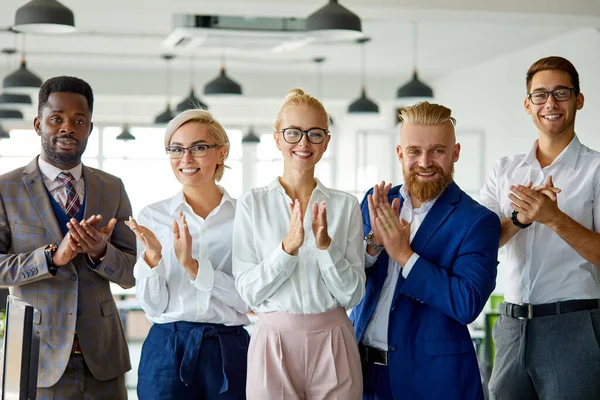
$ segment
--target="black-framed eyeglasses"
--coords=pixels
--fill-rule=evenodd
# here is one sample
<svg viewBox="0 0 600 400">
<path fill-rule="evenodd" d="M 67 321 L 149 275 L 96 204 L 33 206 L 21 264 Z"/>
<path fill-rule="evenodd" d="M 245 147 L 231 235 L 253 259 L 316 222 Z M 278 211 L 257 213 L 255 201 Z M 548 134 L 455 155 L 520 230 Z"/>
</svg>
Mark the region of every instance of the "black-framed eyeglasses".
<svg viewBox="0 0 600 400">
<path fill-rule="evenodd" d="M 315 144 L 319 144 L 324 142 L 329 132 L 327 130 L 320 128 L 312 128 L 308 130 L 303 130 L 296 128 L 283 128 L 281 132 L 285 141 L 290 144 L 294 144 L 300 142 L 305 134 L 309 142 Z"/>
<path fill-rule="evenodd" d="M 183 158 L 186 150 L 190 152 L 193 157 L 197 158 L 207 156 L 209 149 L 216 148 L 220 147 L 222 145 L 214 144 L 211 145 L 203 144 L 187 147 L 175 146 L 170 146 L 165 148 L 166 152 L 171 159 L 178 159 Z"/>
<path fill-rule="evenodd" d="M 529 93 L 528 97 L 531 103 L 535 105 L 541 105 L 547 103 L 550 93 L 557 102 L 565 101 L 570 99 L 575 90 L 574 88 L 558 88 L 553 90 L 547 91 L 540 91 Z"/>
</svg>

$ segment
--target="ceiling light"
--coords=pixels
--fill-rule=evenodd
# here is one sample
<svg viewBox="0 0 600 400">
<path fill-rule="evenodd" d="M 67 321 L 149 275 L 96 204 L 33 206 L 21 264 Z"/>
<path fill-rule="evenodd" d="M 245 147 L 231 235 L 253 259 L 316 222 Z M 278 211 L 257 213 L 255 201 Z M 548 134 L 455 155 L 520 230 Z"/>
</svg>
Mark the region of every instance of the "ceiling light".
<svg viewBox="0 0 600 400">
<path fill-rule="evenodd" d="M 317 86 L 316 94 L 317 98 L 321 100 L 322 98 L 322 65 L 326 58 L 322 57 L 317 57 L 312 60 L 314 61 L 317 66 L 317 82 L 316 86 Z M 333 117 L 328 113 L 329 122 L 329 126 L 331 127 L 335 126 Z"/>
<path fill-rule="evenodd" d="M 260 143 L 260 137 L 255 134 L 253 127 L 250 127 L 249 131 L 248 132 L 242 139 L 242 144 L 256 144 Z"/>
<path fill-rule="evenodd" d="M 204 94 L 208 96 L 211 95 L 242 95 L 242 89 L 240 85 L 236 82 L 229 78 L 226 74 L 225 68 L 223 65 L 220 70 L 219 76 L 214 79 L 206 84 L 204 88 Z"/>
<path fill-rule="evenodd" d="M 3 88 L 8 92 L 27 90 L 38 89 L 42 85 L 42 81 L 39 77 L 28 70 L 26 66 L 26 62 L 24 58 L 22 58 L 20 68 L 5 77 L 3 81 Z"/>
<path fill-rule="evenodd" d="M 195 96 L 195 92 L 193 86 L 190 89 L 189 95 L 179 103 L 177 104 L 176 109 L 177 112 L 182 112 L 186 110 L 193 109 L 199 109 L 208 110 L 208 106 L 202 100 Z"/>
<path fill-rule="evenodd" d="M 122 133 L 117 136 L 116 139 L 119 140 L 124 141 L 135 140 L 135 137 L 130 133 L 128 124 L 124 123 L 122 129 Z"/>
<path fill-rule="evenodd" d="M 356 41 L 361 47 L 361 94 L 358 99 L 357 99 L 350 104 L 348 108 L 348 113 L 354 114 L 357 113 L 379 113 L 379 109 L 378 105 L 367 97 L 366 92 L 366 60 L 365 45 L 371 38 L 361 38 Z"/>
<path fill-rule="evenodd" d="M 0 109 L 0 119 L 23 119 L 23 115 L 21 111 L 16 110 L 12 109 Z"/>
<path fill-rule="evenodd" d="M 8 131 L 6 131 L 0 124 L 0 139 L 10 139 L 10 136 Z"/>
<path fill-rule="evenodd" d="M 8 93 L 0 94 L 0 108 L 13 107 L 20 107 L 32 105 L 32 101 L 30 96 L 23 94 Z"/>
<path fill-rule="evenodd" d="M 156 116 L 154 120 L 154 124 L 165 124 L 169 122 L 174 116 L 171 110 L 170 105 L 170 91 L 171 87 L 170 82 L 170 60 L 175 56 L 170 54 L 166 54 L 161 57 L 165 60 L 166 65 L 165 69 L 166 79 L 166 106 L 165 110 Z"/>
<path fill-rule="evenodd" d="M 306 31 L 308 31 L 316 36 L 331 39 L 354 39 L 362 35 L 361 19 L 358 16 L 346 8 L 339 4 L 337 0 L 329 0 L 329 3 L 307 17 L 306 24 Z"/>
<path fill-rule="evenodd" d="M 16 31 L 31 33 L 69 33 L 75 31 L 74 16 L 71 10 L 55 0 L 33 0 L 18 9 L 15 15 L 15 22 L 12 28 Z"/>
<path fill-rule="evenodd" d="M 413 26 L 413 75 L 410 81 L 398 88 L 396 95 L 396 99 L 417 98 L 433 98 L 433 90 L 427 85 L 418 79 L 417 69 L 416 67 L 417 63 L 418 35 L 417 25 L 416 22 Z"/>
</svg>

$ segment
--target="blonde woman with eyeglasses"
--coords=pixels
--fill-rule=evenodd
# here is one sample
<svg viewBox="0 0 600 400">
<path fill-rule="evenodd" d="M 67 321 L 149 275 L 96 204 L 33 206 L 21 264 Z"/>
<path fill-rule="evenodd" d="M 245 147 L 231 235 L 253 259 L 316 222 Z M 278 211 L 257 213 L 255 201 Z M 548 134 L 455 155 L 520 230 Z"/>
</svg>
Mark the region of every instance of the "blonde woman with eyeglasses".
<svg viewBox="0 0 600 400">
<path fill-rule="evenodd" d="M 345 310 L 358 304 L 364 293 L 365 278 L 363 250 L 362 219 L 357 199 L 349 194 L 325 187 L 315 176 L 315 167 L 327 149 L 330 141 L 327 113 L 320 101 L 296 88 L 289 92 L 275 122 L 274 140 L 283 156 L 283 174 L 266 187 L 254 189 L 239 199 L 234 226 L 233 270 L 236 286 L 242 297 L 260 315 L 250 342 L 246 395 L 250 399 L 360 399 L 362 395 L 362 379 L 359 353 L 353 329 Z"/>
<path fill-rule="evenodd" d="M 249 309 L 235 289 L 231 271 L 231 253 L 233 220 L 235 211 L 235 200 L 217 183 L 223 175 L 229 150 L 229 141 L 225 130 L 208 112 L 201 110 L 187 110 L 175 117 L 166 127 L 165 146 L 174 175 L 182 185 L 182 190 L 173 197 L 145 207 L 141 212 L 137 221 L 130 217 L 128 225 L 137 235 L 139 258 L 134 268 L 137 298 L 153 325 L 143 345 L 138 375 L 138 398 L 143 399 L 245 399 L 244 393 L 249 336 L 243 326 L 249 323 L 247 315 Z"/>
</svg>

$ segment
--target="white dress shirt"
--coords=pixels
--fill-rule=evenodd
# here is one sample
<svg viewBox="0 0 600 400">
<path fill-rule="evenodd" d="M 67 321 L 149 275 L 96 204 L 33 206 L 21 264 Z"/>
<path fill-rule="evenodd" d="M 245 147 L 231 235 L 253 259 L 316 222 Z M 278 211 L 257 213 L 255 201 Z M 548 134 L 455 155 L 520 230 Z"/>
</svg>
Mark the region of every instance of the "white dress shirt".
<svg viewBox="0 0 600 400">
<path fill-rule="evenodd" d="M 65 208 L 67 197 L 66 186 L 58 179 L 58 175 L 62 172 L 70 172 L 74 179 L 73 184 L 79 200 L 80 205 L 83 203 L 85 194 L 85 185 L 82 173 L 82 164 L 80 163 L 72 169 L 66 170 L 62 170 L 56 167 L 39 157 L 38 158 L 38 165 L 42 174 L 44 184 L 51 195 L 58 204 Z"/>
<path fill-rule="evenodd" d="M 541 304 L 572 299 L 591 299 L 600 298 L 600 269 L 583 258 L 566 242 L 550 228 L 542 224 L 534 222 L 530 227 L 521 230 L 505 245 L 508 274 L 507 286 L 505 290 L 505 300 L 512 303 L 522 304 L 526 303 Z M 600 232 L 600 153 L 592 150 L 581 144 L 576 135 L 571 142 L 549 166 L 542 168 L 536 158 L 537 140 L 528 154 L 505 157 L 497 161 L 492 172 L 481 191 L 481 203 L 496 213 L 501 218 L 509 218 L 513 210 L 508 197 L 510 185 L 525 184 L 532 180 L 534 186 L 544 183 L 549 175 L 552 175 L 554 185 L 562 190 L 557 197 L 558 205 L 560 209 L 580 224 L 593 231 Z"/>
<path fill-rule="evenodd" d="M 388 330 L 390 310 L 400 271 L 406 280 L 415 263 L 419 260 L 419 255 L 415 252 L 409 259 L 403 269 L 402 267 L 390 257 L 389 259 L 387 276 L 382 287 L 378 302 L 363 336 L 362 342 L 366 345 L 388 351 Z M 400 189 L 400 194 L 404 200 L 400 212 L 399 218 L 407 221 L 410 225 L 410 243 L 413 240 L 420 226 L 437 199 L 425 202 L 417 209 L 413 209 L 411 198 L 404 185 Z M 365 264 L 367 268 L 372 267 L 377 260 L 378 255 L 372 256 L 366 252 L 366 241 L 365 244 Z"/>
<path fill-rule="evenodd" d="M 253 189 L 239 198 L 234 225 L 233 270 L 236 286 L 243 299 L 257 312 L 281 311 L 289 313 L 308 314 L 325 312 L 340 306 L 348 308 L 356 305 L 363 298 L 365 287 L 365 278 L 363 248 L 362 217 L 357 199 L 348 193 L 327 188 L 318 181 L 308 203 L 326 201 L 328 233 L 332 240 L 328 250 L 318 250 L 312 230 L 312 209 L 304 210 L 304 241 L 297 255 L 290 255 L 283 250 L 282 241 L 289 232 L 292 199 L 288 196 L 277 178 L 269 186 Z"/>
<path fill-rule="evenodd" d="M 162 244 L 162 257 L 156 268 L 150 268 L 144 259 L 144 247 L 138 239 L 138 252 L 140 256 L 134 267 L 137 297 L 149 320 L 155 323 L 164 323 L 180 321 L 214 323 L 228 325 L 245 325 L 249 323 L 246 313 L 250 310 L 236 291 L 231 273 L 231 253 L 233 220 L 235 212 L 235 200 L 230 197 L 224 189 L 220 188 L 223 194 L 221 203 L 204 219 L 195 214 L 185 199 L 183 192 L 179 192 L 176 196 L 145 207 L 140 213 L 137 222 L 151 230 Z M 178 211 L 184 214 L 192 239 L 192 256 L 198 261 L 199 267 L 197 277 L 193 280 L 177 259 L 173 246 L 174 240 L 172 224 L 175 219 L 179 224 Z"/>
</svg>

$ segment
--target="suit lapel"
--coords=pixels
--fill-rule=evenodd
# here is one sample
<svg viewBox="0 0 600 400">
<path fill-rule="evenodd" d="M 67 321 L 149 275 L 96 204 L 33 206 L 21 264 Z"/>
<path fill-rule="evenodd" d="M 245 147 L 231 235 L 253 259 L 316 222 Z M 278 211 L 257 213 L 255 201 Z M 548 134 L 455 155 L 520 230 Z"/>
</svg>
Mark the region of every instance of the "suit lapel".
<svg viewBox="0 0 600 400">
<path fill-rule="evenodd" d="M 102 188 L 99 180 L 91 169 L 83 165 L 83 173 L 85 184 L 85 198 L 84 219 L 88 219 L 92 215 L 97 214 L 101 214 L 102 194 Z M 101 226 L 105 225 L 109 221 L 102 221 Z"/>
<path fill-rule="evenodd" d="M 58 223 L 50 202 L 49 195 L 43 182 L 43 178 L 38 166 L 37 157 L 25 167 L 22 180 L 27 190 L 32 202 L 45 226 L 57 245 L 62 241 L 63 235 Z"/>
</svg>

